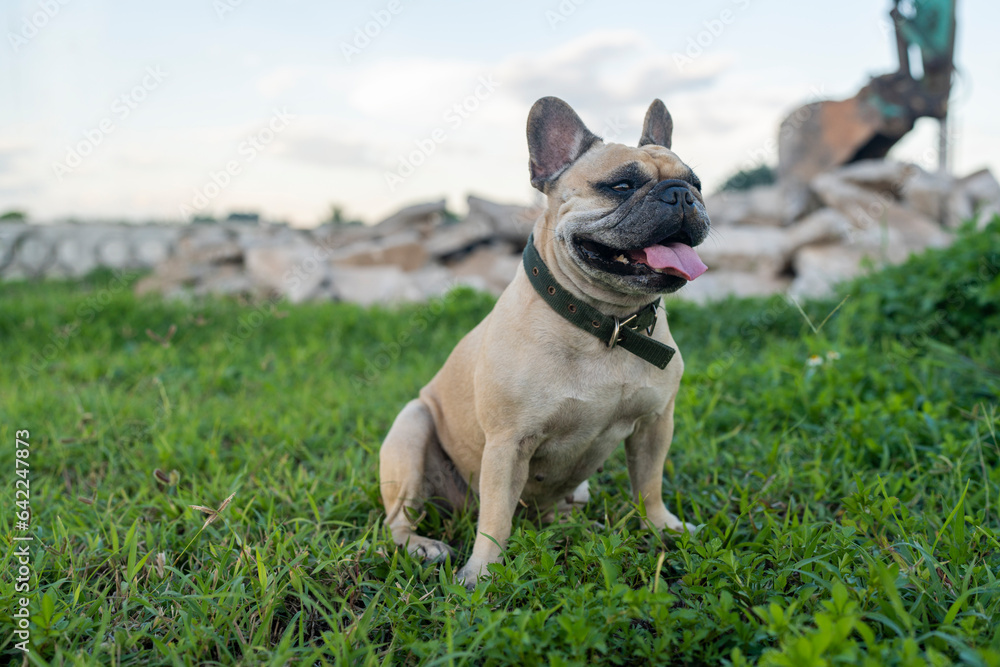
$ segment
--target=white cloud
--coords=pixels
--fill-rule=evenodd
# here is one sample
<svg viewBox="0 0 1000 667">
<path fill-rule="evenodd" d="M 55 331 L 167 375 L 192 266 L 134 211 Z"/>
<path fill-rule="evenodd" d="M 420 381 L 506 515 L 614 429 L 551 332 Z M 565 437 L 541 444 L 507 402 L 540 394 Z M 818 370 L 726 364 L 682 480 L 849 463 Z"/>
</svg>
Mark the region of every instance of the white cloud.
<svg viewBox="0 0 1000 667">
<path fill-rule="evenodd" d="M 440 121 L 448 106 L 471 92 L 470 87 L 474 87 L 477 77 L 489 74 L 489 66 L 463 61 L 440 59 L 406 58 L 380 61 L 369 65 L 361 66 L 348 83 L 342 80 L 337 83 L 347 83 L 351 86 L 347 93 L 348 102 L 354 109 L 370 118 L 417 126 Z"/>
<path fill-rule="evenodd" d="M 498 68 L 499 75 L 508 82 L 508 91 L 529 103 L 546 95 L 561 96 L 578 110 L 602 115 L 635 105 L 646 106 L 655 98 L 663 97 L 710 84 L 727 66 L 726 60 L 715 56 L 707 56 L 682 72 L 667 52 L 659 49 L 640 33 L 631 31 L 600 31 L 590 33 L 547 52 L 536 54 L 521 54 L 506 60 Z"/>
<path fill-rule="evenodd" d="M 571 103 L 599 134 L 609 124 L 622 126 L 621 141 L 636 141 L 644 109 L 654 97 L 664 98 L 672 109 L 688 95 L 697 108 L 710 85 L 729 66 L 724 58 L 706 56 L 680 72 L 667 53 L 636 31 L 595 31 L 542 51 L 513 54 L 490 61 L 424 57 L 386 58 L 346 66 L 293 63 L 247 74 L 262 102 L 324 112 L 303 115 L 266 150 L 266 154 L 215 202 L 216 206 L 259 207 L 265 213 L 303 224 L 315 223 L 330 201 L 337 201 L 373 220 L 409 202 L 448 195 L 451 205 L 461 209 L 470 190 L 505 200 L 527 199 L 532 192 L 527 182 L 524 125 L 529 106 L 540 96 L 557 95 Z M 55 181 L 43 156 L 58 160 L 71 137 L 52 138 L 38 127 L 21 137 L 39 153 L 30 170 L 21 169 L 17 179 L 0 171 L 0 187 L 26 192 L 32 185 L 45 194 L 17 198 L 38 215 L 110 215 L 117 206 L 131 215 L 176 217 L 178 201 L 186 200 L 211 170 L 222 168 L 244 136 L 258 129 L 252 122 L 229 125 L 163 125 L 152 127 L 125 126 L 61 184 Z M 389 189 L 384 174 L 394 169 L 437 129 L 446 137 L 401 187 Z M 713 116 L 688 112 L 682 102 L 674 116 L 695 116 L 685 132 L 703 132 Z M 12 161 L 0 145 L 0 167 Z"/>
<path fill-rule="evenodd" d="M 503 201 L 528 201 L 535 191 L 528 185 L 525 122 L 530 105 L 541 96 L 555 95 L 568 101 L 596 133 L 627 144 L 637 141 L 644 112 L 653 98 L 662 98 L 675 118 L 674 147 L 711 189 L 773 142 L 781 118 L 815 94 L 801 82 L 811 71 L 788 83 L 782 75 L 749 68 L 719 45 L 679 68 L 673 57 L 682 37 L 660 40 L 652 30 L 639 25 L 640 30 L 599 30 L 530 50 L 489 57 L 486 50 L 464 47 L 450 51 L 474 54 L 474 59 L 423 54 L 394 57 L 377 50 L 347 66 L 334 48 L 324 56 L 287 57 L 279 67 L 271 57 L 239 50 L 236 66 L 220 79 L 213 68 L 178 67 L 172 83 L 103 141 L 91 159 L 60 183 L 51 168 L 101 115 L 105 91 L 90 90 L 86 96 L 60 98 L 59 105 L 38 93 L 39 112 L 30 123 L 11 121 L 0 127 L 0 210 L 21 206 L 36 215 L 172 217 L 212 170 L 223 168 L 245 136 L 263 127 L 271 108 L 285 106 L 299 116 L 213 204 L 215 214 L 247 208 L 300 224 L 315 224 L 331 202 L 341 202 L 351 214 L 374 220 L 406 204 L 448 196 L 450 205 L 460 210 L 469 191 Z M 388 189 L 384 176 L 440 128 L 445 136 L 403 185 Z M 1000 145 L 989 119 L 969 118 L 967 148 L 959 147 L 957 165 Z M 475 107 L 455 123 L 446 116 L 465 101 Z M 497 82 L 490 94 L 473 100 L 483 77 Z M 217 59 L 229 62 L 233 54 L 220 48 Z"/>
<path fill-rule="evenodd" d="M 277 98 L 295 87 L 306 75 L 306 70 L 302 68 L 285 66 L 267 70 L 257 81 L 256 86 L 260 94 L 266 98 L 271 99 Z"/>
<path fill-rule="evenodd" d="M 368 171 L 381 183 L 386 169 L 392 169 L 437 129 L 447 137 L 399 192 L 411 196 L 424 191 L 428 197 L 436 195 L 425 188 L 447 191 L 458 183 L 467 189 L 482 189 L 483 184 L 470 180 L 471 175 L 483 173 L 483 180 L 509 181 L 500 171 L 512 171 L 522 180 L 526 156 L 523 127 L 529 106 L 542 95 L 564 96 L 600 134 L 609 126 L 621 126 L 637 136 L 644 110 L 656 96 L 668 99 L 681 93 L 699 90 L 710 84 L 727 66 L 726 59 L 706 57 L 681 73 L 667 52 L 660 50 L 635 31 L 601 31 L 588 34 L 542 52 L 516 54 L 491 62 L 427 58 L 392 58 L 329 72 L 327 86 L 345 96 L 353 111 L 367 119 L 369 123 L 302 123 L 287 134 L 285 157 L 327 167 L 349 166 Z M 521 186 L 502 194 L 508 198 L 525 195 Z M 387 192 L 386 206 L 394 205 L 396 194 Z M 447 182 L 434 183 L 427 180 L 431 173 Z M 464 105 L 464 113 L 454 111 L 456 105 Z"/>
<path fill-rule="evenodd" d="M 322 167 L 384 168 L 386 164 L 383 153 L 376 146 L 369 142 L 345 140 L 334 133 L 322 130 L 304 131 L 291 130 L 288 137 L 283 138 L 278 154 L 289 160 L 299 161 Z"/>
</svg>

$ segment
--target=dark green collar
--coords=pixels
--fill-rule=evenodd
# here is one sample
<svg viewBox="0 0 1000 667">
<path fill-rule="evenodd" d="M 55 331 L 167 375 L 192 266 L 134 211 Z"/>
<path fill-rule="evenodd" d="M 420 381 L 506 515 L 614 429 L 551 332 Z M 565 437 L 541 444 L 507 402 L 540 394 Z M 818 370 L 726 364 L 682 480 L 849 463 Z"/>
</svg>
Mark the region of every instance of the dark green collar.
<svg viewBox="0 0 1000 667">
<path fill-rule="evenodd" d="M 656 308 L 660 302 L 660 298 L 622 321 L 617 316 L 607 316 L 591 306 L 579 300 L 561 286 L 551 274 L 535 247 L 532 234 L 529 238 L 523 254 L 523 264 L 529 280 L 540 297 L 561 316 L 576 326 L 602 340 L 610 348 L 619 346 L 661 369 L 665 368 L 675 353 L 674 349 L 651 338 L 656 322 Z"/>
</svg>

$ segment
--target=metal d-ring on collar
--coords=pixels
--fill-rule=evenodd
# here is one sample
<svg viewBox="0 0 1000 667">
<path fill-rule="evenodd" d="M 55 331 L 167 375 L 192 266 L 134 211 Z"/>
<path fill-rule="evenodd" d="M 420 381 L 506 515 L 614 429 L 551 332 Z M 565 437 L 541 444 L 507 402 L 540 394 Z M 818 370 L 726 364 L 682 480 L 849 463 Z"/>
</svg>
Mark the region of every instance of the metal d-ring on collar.
<svg viewBox="0 0 1000 667">
<path fill-rule="evenodd" d="M 617 316 L 612 316 L 614 320 L 614 328 L 613 333 L 606 345 L 610 348 L 615 347 L 620 341 L 620 329 L 622 325 L 627 325 L 632 320 L 636 318 L 638 314 L 634 314 L 622 322 Z M 647 332 L 651 334 L 651 331 Z"/>
<path fill-rule="evenodd" d="M 660 298 L 623 320 L 615 316 L 608 316 L 576 298 L 556 281 L 535 248 L 532 234 L 529 238 L 523 254 L 523 264 L 529 280 L 540 297 L 554 310 L 571 323 L 604 341 L 608 348 L 619 346 L 661 369 L 665 368 L 675 353 L 674 349 L 652 338 L 656 323 L 656 309 L 660 302 Z"/>
</svg>

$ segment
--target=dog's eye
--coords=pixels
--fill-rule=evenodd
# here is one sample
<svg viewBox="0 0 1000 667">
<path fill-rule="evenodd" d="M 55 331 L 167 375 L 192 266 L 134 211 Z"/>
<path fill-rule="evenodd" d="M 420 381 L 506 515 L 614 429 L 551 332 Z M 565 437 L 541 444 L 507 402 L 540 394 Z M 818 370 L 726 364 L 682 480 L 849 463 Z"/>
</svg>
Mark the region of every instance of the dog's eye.
<svg viewBox="0 0 1000 667">
<path fill-rule="evenodd" d="M 627 192 L 633 189 L 632 184 L 626 181 L 622 181 L 610 187 L 617 192 Z"/>
</svg>

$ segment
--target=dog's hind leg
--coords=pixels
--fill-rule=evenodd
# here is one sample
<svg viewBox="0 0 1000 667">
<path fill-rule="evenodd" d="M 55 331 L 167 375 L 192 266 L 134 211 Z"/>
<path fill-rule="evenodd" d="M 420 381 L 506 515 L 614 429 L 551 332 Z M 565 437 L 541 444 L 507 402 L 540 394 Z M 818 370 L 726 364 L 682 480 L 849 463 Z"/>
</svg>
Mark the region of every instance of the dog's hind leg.
<svg viewBox="0 0 1000 667">
<path fill-rule="evenodd" d="M 457 484 L 453 467 L 441 449 L 432 417 L 426 405 L 418 398 L 406 405 L 397 417 L 380 449 L 380 490 L 393 540 L 397 544 L 406 548 L 409 553 L 431 561 L 441 561 L 453 551 L 443 542 L 418 535 L 414 530 L 426 501 L 436 499 L 454 506 L 457 501 L 461 502 L 461 490 Z"/>
</svg>

